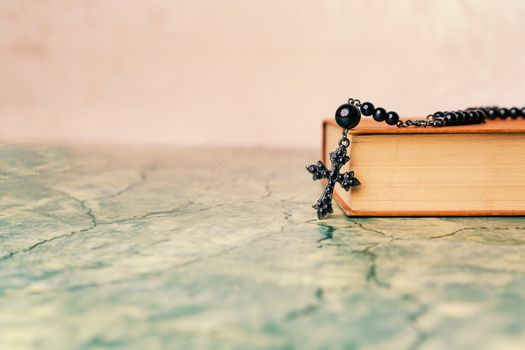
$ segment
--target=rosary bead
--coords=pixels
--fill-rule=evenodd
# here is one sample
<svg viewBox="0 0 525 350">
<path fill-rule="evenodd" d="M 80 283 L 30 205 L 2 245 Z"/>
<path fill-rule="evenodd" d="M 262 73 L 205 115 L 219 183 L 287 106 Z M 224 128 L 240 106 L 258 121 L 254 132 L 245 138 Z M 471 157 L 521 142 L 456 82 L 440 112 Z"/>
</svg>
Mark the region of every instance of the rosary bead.
<svg viewBox="0 0 525 350">
<path fill-rule="evenodd" d="M 519 117 L 521 113 L 520 114 L 520 110 L 516 107 L 512 107 L 514 108 L 509 109 L 509 114 L 512 119 L 515 119 Z"/>
<path fill-rule="evenodd" d="M 386 120 L 387 114 L 386 110 L 384 108 L 378 107 L 380 108 L 376 108 L 374 113 L 373 115 L 373 119 L 376 121 L 381 122 Z"/>
<path fill-rule="evenodd" d="M 456 122 L 457 118 L 456 113 L 452 112 L 449 112 L 445 114 L 444 121 L 446 126 L 456 125 Z"/>
<path fill-rule="evenodd" d="M 483 119 L 483 112 L 478 111 L 474 111 L 470 117 L 470 124 L 480 124 Z"/>
<path fill-rule="evenodd" d="M 478 113 L 475 111 L 470 111 L 466 112 L 465 124 L 468 124 L 475 123 L 478 118 Z"/>
<path fill-rule="evenodd" d="M 474 111 L 470 110 L 464 112 L 464 124 L 470 124 L 474 122 L 477 118 L 477 113 Z"/>
<path fill-rule="evenodd" d="M 467 119 L 466 115 L 467 114 L 462 111 L 456 111 L 456 117 L 457 117 L 456 121 L 456 125 L 459 125 L 464 124 L 466 119 Z"/>
<path fill-rule="evenodd" d="M 475 112 L 473 111 L 465 111 L 465 119 L 463 120 L 463 124 L 471 124 L 477 116 Z"/>
<path fill-rule="evenodd" d="M 486 118 L 488 119 L 489 111 L 492 108 L 479 108 L 478 111 L 481 111 L 485 117 Z"/>
<path fill-rule="evenodd" d="M 397 113 L 393 111 L 388 112 L 386 122 L 386 123 L 390 125 L 396 125 L 399 120 L 399 117 Z"/>
<path fill-rule="evenodd" d="M 434 120 L 435 119 L 439 119 L 444 117 L 444 113 L 439 111 L 432 114 Z"/>
<path fill-rule="evenodd" d="M 505 119 L 509 117 L 509 110 L 506 108 L 500 108 L 498 112 L 499 114 L 499 118 L 504 119 Z"/>
<path fill-rule="evenodd" d="M 471 120 L 470 116 L 469 111 L 462 111 L 463 115 L 463 120 L 462 124 L 468 124 L 472 121 Z"/>
<path fill-rule="evenodd" d="M 486 110 L 487 117 L 492 120 L 497 118 L 499 116 L 499 112 L 498 109 L 494 108 L 490 108 Z"/>
<path fill-rule="evenodd" d="M 482 123 L 487 117 L 486 118 L 486 114 L 483 110 L 479 110 L 475 113 L 477 114 L 477 118 L 474 118 L 474 123 Z"/>
<path fill-rule="evenodd" d="M 480 122 L 486 119 L 487 117 L 486 113 L 484 109 L 477 109 L 479 110 L 475 111 L 479 118 L 479 120 Z"/>
<path fill-rule="evenodd" d="M 483 111 L 481 110 L 477 110 L 479 111 L 475 112 L 475 116 L 476 117 L 472 118 L 471 123 L 475 124 L 479 124 L 480 123 L 485 119 L 484 115 L 485 115 Z"/>
<path fill-rule="evenodd" d="M 360 108 L 362 114 L 366 116 L 370 116 L 374 114 L 375 110 L 375 108 L 373 104 L 369 102 L 366 102 L 362 104 Z"/>
<path fill-rule="evenodd" d="M 351 104 L 342 104 L 337 110 L 335 115 L 336 123 L 344 129 L 350 129 L 355 127 L 359 123 L 360 119 L 360 114 L 359 109 L 355 106 Z"/>
</svg>

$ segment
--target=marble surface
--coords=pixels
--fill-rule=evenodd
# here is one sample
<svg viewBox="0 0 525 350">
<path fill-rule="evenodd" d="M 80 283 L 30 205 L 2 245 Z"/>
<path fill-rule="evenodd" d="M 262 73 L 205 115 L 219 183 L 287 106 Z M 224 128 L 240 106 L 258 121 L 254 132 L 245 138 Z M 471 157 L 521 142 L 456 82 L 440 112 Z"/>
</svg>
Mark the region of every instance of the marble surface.
<svg viewBox="0 0 525 350">
<path fill-rule="evenodd" d="M 329 220 L 317 221 L 311 205 L 322 191 L 321 184 L 312 182 L 303 165 L 317 160 L 317 152 L 254 149 L 250 150 L 113 147 L 29 147 L 3 145 L 0 151 L 0 349 L 209 349 L 523 349 L 525 341 L 525 219 L 517 218 L 345 218 L 338 209 Z"/>
</svg>

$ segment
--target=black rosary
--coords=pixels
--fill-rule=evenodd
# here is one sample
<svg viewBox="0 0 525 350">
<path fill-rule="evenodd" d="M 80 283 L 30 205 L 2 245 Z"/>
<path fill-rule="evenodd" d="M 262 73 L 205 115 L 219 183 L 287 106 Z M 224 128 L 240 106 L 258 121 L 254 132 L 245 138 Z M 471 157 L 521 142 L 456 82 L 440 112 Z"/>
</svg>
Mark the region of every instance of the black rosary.
<svg viewBox="0 0 525 350">
<path fill-rule="evenodd" d="M 476 124 L 484 123 L 488 119 L 510 119 L 525 118 L 525 107 L 520 109 L 515 107 L 509 109 L 494 106 L 488 107 L 474 107 L 464 110 L 449 112 L 443 112 L 439 111 L 429 115 L 423 120 L 400 120 L 398 113 L 391 111 L 387 112 L 383 107 L 376 107 L 370 102 L 362 103 L 357 99 L 350 98 L 347 103 L 340 106 L 335 113 L 335 118 L 338 125 L 343 128 L 342 137 L 339 141 L 337 149 L 330 153 L 331 169 L 327 169 L 321 160 L 306 167 L 307 171 L 314 176 L 312 180 L 327 179 L 327 186 L 319 199 L 312 207 L 317 210 L 318 219 L 322 219 L 333 212 L 332 203 L 332 198 L 335 185 L 339 183 L 346 191 L 361 184 L 352 171 L 340 174 L 340 170 L 350 159 L 347 154 L 347 149 L 350 144 L 347 134 L 349 129 L 356 127 L 359 123 L 362 115 L 367 116 L 372 116 L 376 122 L 385 122 L 389 125 L 400 127 L 437 127 Z"/>
</svg>

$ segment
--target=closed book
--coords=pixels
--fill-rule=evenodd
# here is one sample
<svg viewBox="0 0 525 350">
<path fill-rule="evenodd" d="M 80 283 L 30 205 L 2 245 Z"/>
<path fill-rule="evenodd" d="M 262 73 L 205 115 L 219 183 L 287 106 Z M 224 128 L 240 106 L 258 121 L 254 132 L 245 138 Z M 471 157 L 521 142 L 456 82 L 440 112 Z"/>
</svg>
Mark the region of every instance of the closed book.
<svg viewBox="0 0 525 350">
<path fill-rule="evenodd" d="M 361 185 L 346 191 L 337 184 L 334 193 L 334 198 L 345 213 L 350 216 L 512 216 L 525 215 L 525 119 L 490 120 L 483 124 L 445 127 L 418 127 L 400 128 L 364 119 L 356 128 L 349 130 L 350 145 L 348 149 L 350 160 L 340 172 L 353 170 Z M 332 119 L 323 122 L 323 136 L 322 161 L 330 168 L 329 153 L 337 148 L 342 130 Z"/>
</svg>

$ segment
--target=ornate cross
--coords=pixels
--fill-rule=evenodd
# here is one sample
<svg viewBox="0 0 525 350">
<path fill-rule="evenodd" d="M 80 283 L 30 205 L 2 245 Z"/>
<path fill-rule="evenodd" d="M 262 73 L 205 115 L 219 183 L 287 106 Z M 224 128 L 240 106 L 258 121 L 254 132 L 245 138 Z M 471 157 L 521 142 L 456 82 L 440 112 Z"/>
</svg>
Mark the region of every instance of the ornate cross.
<svg viewBox="0 0 525 350">
<path fill-rule="evenodd" d="M 347 148 L 350 144 L 345 132 L 342 139 L 339 142 L 339 146 L 335 151 L 330 153 L 330 158 L 332 165 L 331 169 L 329 171 L 321 160 L 316 163 L 306 167 L 307 171 L 313 175 L 313 180 L 316 180 L 326 178 L 328 182 L 322 195 L 313 207 L 317 212 L 318 219 L 324 219 L 329 213 L 333 213 L 332 202 L 333 191 L 336 183 L 339 183 L 343 189 L 347 191 L 352 187 L 359 186 L 360 184 L 359 180 L 354 177 L 354 173 L 353 171 L 342 173 L 339 172 L 342 166 L 347 163 L 350 159 L 347 155 Z"/>
</svg>

